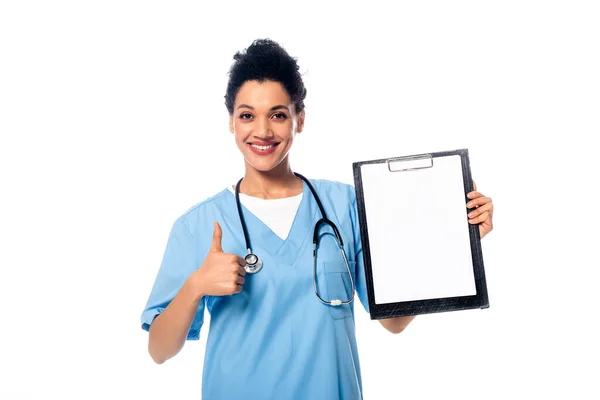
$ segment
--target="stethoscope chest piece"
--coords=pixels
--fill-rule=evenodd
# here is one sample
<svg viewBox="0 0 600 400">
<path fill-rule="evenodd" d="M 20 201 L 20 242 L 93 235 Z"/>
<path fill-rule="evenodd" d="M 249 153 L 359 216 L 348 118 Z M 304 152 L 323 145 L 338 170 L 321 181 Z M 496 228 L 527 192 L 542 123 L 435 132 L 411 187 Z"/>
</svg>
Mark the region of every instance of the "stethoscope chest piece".
<svg viewBox="0 0 600 400">
<path fill-rule="evenodd" d="M 245 259 L 246 263 L 245 267 L 244 267 L 247 273 L 253 274 L 258 272 L 262 269 L 263 263 L 261 259 L 256 255 L 252 253 L 246 255 Z"/>
</svg>

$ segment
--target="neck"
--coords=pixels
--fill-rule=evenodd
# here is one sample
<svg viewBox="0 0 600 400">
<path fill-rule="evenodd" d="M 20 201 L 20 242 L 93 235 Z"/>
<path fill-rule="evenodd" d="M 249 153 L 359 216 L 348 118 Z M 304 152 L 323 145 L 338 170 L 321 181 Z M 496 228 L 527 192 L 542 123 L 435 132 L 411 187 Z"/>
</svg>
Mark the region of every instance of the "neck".
<svg viewBox="0 0 600 400">
<path fill-rule="evenodd" d="M 286 159 L 275 168 L 273 170 L 264 172 L 255 169 L 247 163 L 245 175 L 240 186 L 240 193 L 255 197 L 266 199 L 273 199 L 289 197 L 297 195 L 301 193 L 303 189 L 303 181 L 295 175 Z"/>
</svg>

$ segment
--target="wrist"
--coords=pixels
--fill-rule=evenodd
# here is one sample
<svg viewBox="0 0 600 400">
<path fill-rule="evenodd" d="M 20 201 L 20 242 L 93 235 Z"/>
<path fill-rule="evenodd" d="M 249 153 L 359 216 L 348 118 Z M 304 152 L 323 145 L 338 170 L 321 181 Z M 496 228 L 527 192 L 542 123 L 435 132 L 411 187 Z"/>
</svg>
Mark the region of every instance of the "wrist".
<svg viewBox="0 0 600 400">
<path fill-rule="evenodd" d="M 191 295 L 194 301 L 199 301 L 205 296 L 205 292 L 201 281 L 197 279 L 197 278 L 193 273 L 186 281 L 184 285 L 184 289 Z"/>
</svg>

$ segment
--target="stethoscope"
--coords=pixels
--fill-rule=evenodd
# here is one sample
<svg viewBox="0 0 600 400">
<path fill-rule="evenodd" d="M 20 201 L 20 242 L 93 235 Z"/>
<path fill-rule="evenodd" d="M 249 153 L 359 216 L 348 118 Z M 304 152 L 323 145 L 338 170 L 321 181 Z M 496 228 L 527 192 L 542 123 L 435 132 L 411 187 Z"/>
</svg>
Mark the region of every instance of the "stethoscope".
<svg viewBox="0 0 600 400">
<path fill-rule="evenodd" d="M 353 301 L 354 297 L 355 288 L 347 257 L 343 247 L 342 238 L 336 225 L 326 217 L 325 211 L 315 190 L 309 181 L 303 176 L 297 173 L 293 173 L 303 180 L 311 190 L 313 196 L 317 203 L 321 213 L 322 217 L 315 225 L 314 229 L 313 240 L 314 245 L 313 256 L 314 261 L 313 276 L 314 289 L 318 298 L 322 303 L 334 306 L 338 306 L 342 304 L 347 304 Z M 352 295 L 349 300 L 344 301 L 337 299 L 329 301 L 324 300 L 320 295 L 317 286 L 316 278 L 317 272 L 317 260 L 316 256 L 320 238 L 318 234 L 319 229 L 322 224 L 329 225 L 333 230 L 337 239 L 352 285 Z M 252 252 L 248 233 L 243 214 L 239 197 L 240 185 L 243 178 L 238 181 L 235 194 L 238 212 L 242 226 L 248 254 L 244 258 L 246 263 L 245 267 L 246 273 L 254 274 L 260 271 L 263 266 L 263 262 L 260 257 Z"/>
</svg>

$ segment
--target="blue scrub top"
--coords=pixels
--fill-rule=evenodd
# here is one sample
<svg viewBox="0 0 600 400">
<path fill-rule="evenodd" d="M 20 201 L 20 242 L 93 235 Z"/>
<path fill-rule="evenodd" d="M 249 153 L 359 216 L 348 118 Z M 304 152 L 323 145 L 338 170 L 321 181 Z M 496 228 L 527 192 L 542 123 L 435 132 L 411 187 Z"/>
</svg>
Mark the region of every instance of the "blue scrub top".
<svg viewBox="0 0 600 400">
<path fill-rule="evenodd" d="M 362 378 L 355 334 L 354 306 L 359 299 L 365 310 L 369 310 L 354 187 L 338 182 L 310 179 L 328 216 L 339 228 L 355 283 L 357 298 L 348 305 L 332 306 L 321 303 L 315 295 L 313 283 L 313 240 L 314 225 L 321 217 L 318 206 L 308 186 L 304 182 L 303 196 L 288 237 L 284 241 L 242 205 L 253 251 L 263 259 L 263 269 L 256 274 L 246 274 L 242 293 L 228 296 L 206 296 L 201 300 L 187 337 L 188 340 L 197 340 L 203 327 L 205 308 L 210 314 L 210 327 L 207 340 L 202 383 L 202 399 L 253 399 L 362 399 Z M 211 245 L 214 220 L 222 226 L 222 247 L 225 252 L 244 256 L 247 252 L 234 194 L 225 189 L 219 193 L 195 205 L 174 222 L 162 262 L 141 319 L 143 329 L 148 330 L 153 319 L 168 306 L 189 275 L 201 265 Z M 320 229 L 321 242 L 317 255 L 317 282 L 320 295 L 326 300 L 337 298 L 345 300 L 351 296 L 351 282 L 331 228 L 323 224 Z"/>
</svg>

